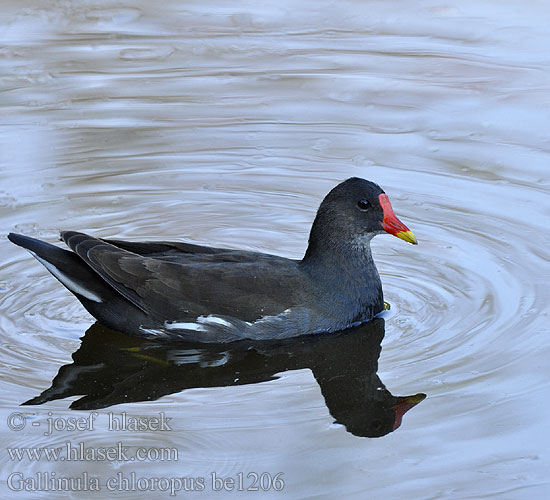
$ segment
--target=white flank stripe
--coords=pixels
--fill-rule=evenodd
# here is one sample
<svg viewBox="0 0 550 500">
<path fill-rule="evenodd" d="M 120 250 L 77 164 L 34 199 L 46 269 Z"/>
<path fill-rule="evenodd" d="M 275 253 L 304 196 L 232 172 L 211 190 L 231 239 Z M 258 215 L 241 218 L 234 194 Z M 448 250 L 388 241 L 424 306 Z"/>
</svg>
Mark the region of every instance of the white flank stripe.
<svg viewBox="0 0 550 500">
<path fill-rule="evenodd" d="M 162 330 L 158 329 L 152 329 L 146 328 L 141 325 L 140 324 L 139 330 L 144 333 L 147 334 L 157 336 L 165 336 L 166 334 L 166 332 Z"/>
<path fill-rule="evenodd" d="M 294 313 L 290 307 L 277 315 L 271 315 L 265 316 L 260 318 L 251 324 L 257 325 L 258 324 L 269 323 L 275 321 L 279 321 L 283 319 L 290 314 Z"/>
<path fill-rule="evenodd" d="M 197 323 L 187 322 L 174 322 L 170 323 L 165 321 L 164 325 L 167 330 L 174 330 L 176 329 L 185 330 L 206 331 L 206 328 L 202 325 Z"/>
<path fill-rule="evenodd" d="M 207 317 L 201 316 L 197 318 L 197 322 L 203 324 L 217 324 L 228 327 L 232 327 L 233 325 L 228 321 L 213 315 L 208 315 Z"/>
<path fill-rule="evenodd" d="M 29 250 L 29 251 L 39 262 L 45 266 L 47 270 L 59 280 L 65 286 L 74 293 L 76 293 L 88 299 L 99 303 L 103 302 L 101 298 L 96 294 L 80 285 L 61 271 L 51 263 L 38 256 L 36 253 Z"/>
</svg>

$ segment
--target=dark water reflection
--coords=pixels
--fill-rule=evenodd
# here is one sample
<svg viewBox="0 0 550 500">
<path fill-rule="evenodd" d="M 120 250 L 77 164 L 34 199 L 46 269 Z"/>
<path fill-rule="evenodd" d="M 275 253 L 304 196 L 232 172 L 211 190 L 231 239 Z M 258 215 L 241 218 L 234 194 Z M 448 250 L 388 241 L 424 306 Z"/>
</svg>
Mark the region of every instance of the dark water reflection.
<svg viewBox="0 0 550 500">
<path fill-rule="evenodd" d="M 152 342 L 124 335 L 96 323 L 88 329 L 78 350 L 72 355 L 73 363 L 61 367 L 50 388 L 23 404 L 38 405 L 54 400 L 76 395 L 85 395 L 71 404 L 71 409 L 88 410 L 103 408 L 122 403 L 155 400 L 162 396 L 187 389 L 252 384 L 273 380 L 276 374 L 290 370 L 309 368 L 316 379 L 331 415 L 353 435 L 365 437 L 379 437 L 395 430 L 400 426 L 404 413 L 424 399 L 425 393 L 402 397 L 392 395 L 377 375 L 378 361 L 385 332 L 383 319 L 378 318 L 371 322 L 341 333 L 299 337 L 282 341 L 258 342 L 238 342 L 231 344 L 211 345 L 183 343 Z"/>
</svg>

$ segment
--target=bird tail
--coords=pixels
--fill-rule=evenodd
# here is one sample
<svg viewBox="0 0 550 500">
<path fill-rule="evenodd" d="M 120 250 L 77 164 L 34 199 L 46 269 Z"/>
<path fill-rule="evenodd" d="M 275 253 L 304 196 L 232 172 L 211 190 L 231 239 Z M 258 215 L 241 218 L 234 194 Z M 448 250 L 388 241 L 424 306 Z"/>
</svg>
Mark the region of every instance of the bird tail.
<svg viewBox="0 0 550 500">
<path fill-rule="evenodd" d="M 52 275 L 81 300 L 83 298 L 100 304 L 110 293 L 110 287 L 80 258 L 72 252 L 40 240 L 11 232 L 7 237 L 11 242 L 28 250 Z"/>
</svg>

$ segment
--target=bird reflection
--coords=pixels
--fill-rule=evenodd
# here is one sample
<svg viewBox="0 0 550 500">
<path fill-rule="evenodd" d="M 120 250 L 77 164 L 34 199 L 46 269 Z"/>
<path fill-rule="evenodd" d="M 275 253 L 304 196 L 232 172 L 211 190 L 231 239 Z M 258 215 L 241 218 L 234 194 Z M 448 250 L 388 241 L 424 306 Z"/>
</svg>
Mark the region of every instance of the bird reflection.
<svg viewBox="0 0 550 500">
<path fill-rule="evenodd" d="M 61 367 L 50 388 L 23 404 L 32 405 L 76 395 L 85 395 L 70 404 L 71 409 L 86 410 L 103 408 L 122 403 L 155 400 L 162 396 L 187 389 L 251 384 L 276 379 L 275 374 L 290 370 L 310 368 L 319 386 L 329 411 L 336 422 L 343 425 L 353 435 L 365 437 L 377 437 L 385 435 L 399 427 L 404 413 L 424 399 L 425 394 L 402 397 L 392 396 L 376 374 L 384 331 L 384 319 L 377 318 L 369 323 L 338 333 L 312 335 L 282 340 L 250 343 L 244 341 L 221 345 L 158 341 L 129 336 L 109 329 L 98 323 L 91 326 L 83 337 L 81 347 L 72 355 L 73 363 Z"/>
</svg>

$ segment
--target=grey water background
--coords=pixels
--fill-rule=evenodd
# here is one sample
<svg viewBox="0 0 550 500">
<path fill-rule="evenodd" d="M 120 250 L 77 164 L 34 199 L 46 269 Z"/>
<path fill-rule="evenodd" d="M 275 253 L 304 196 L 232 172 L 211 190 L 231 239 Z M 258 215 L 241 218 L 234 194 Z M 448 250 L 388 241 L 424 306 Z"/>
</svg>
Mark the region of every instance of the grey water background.
<svg viewBox="0 0 550 500">
<path fill-rule="evenodd" d="M 231 497 L 256 498 L 547 499 L 550 486 L 548 292 L 550 116 L 550 6 L 547 2 L 491 1 L 279 1 L 230 3 L 219 1 L 23 1 L 4 0 L 0 7 L 0 234 L 14 231 L 56 242 L 59 229 L 79 229 L 98 236 L 134 239 L 183 239 L 197 243 L 251 249 L 300 259 L 318 203 L 335 184 L 353 175 L 381 183 L 397 213 L 419 238 L 418 248 L 386 235 L 374 239 L 373 248 L 390 310 L 377 373 L 393 394 L 427 393 L 428 398 L 405 415 L 401 428 L 379 439 L 358 438 L 334 423 L 309 369 L 286 372 L 274 381 L 236 387 L 193 389 L 148 402 L 120 405 L 101 411 L 95 431 L 61 431 L 44 436 L 45 419 L 90 415 L 68 409 L 67 399 L 27 408 L 18 405 L 47 388 L 61 365 L 68 364 L 92 318 L 29 254 L 3 240 L 0 258 L 0 350 L 2 394 L 0 425 L 4 447 L 49 447 L 85 441 L 87 446 L 178 447 L 178 461 L 117 462 L 113 461 L 63 462 L 12 460 L 6 450 L 1 452 L 2 494 L 14 498 L 46 498 L 51 491 L 12 492 L 5 479 L 16 470 L 30 477 L 44 470 L 77 477 L 84 471 L 102 478 L 134 472 L 139 477 L 210 476 L 235 477 L 240 472 L 284 472 L 284 491 L 234 492 Z M 163 412 L 172 419 L 173 431 L 108 432 L 105 422 L 108 412 L 154 417 Z M 55 492 L 57 498 L 146 498 L 166 492 Z M 26 411 L 28 425 L 19 432 L 5 425 L 9 414 Z M 178 493 L 181 498 L 224 498 L 224 492 Z"/>
</svg>

